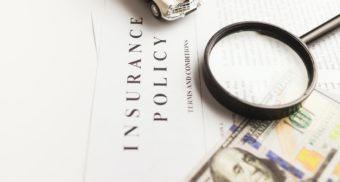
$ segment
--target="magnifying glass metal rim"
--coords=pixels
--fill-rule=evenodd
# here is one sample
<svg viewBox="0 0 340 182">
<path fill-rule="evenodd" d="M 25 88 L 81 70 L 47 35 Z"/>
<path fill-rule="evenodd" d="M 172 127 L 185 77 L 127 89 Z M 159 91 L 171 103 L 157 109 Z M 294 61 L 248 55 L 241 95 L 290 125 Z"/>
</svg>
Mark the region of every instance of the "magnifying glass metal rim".
<svg viewBox="0 0 340 182">
<path fill-rule="evenodd" d="M 301 103 L 310 96 L 315 87 L 317 78 L 317 74 L 314 60 L 308 49 L 307 45 L 299 38 L 285 30 L 281 28 L 271 24 L 260 22 L 247 21 L 249 22 L 241 22 L 230 25 L 223 28 L 214 34 L 209 41 L 205 49 L 203 67 L 203 77 L 208 89 L 219 102 L 230 110 L 234 112 L 252 119 L 269 120 L 279 119 L 289 115 L 297 111 L 301 107 Z M 238 98 L 222 87 L 214 77 L 210 68 L 209 61 L 210 54 L 215 45 L 225 36 L 241 31 L 254 31 L 271 37 L 283 42 L 292 48 L 301 58 L 306 68 L 309 80 L 305 92 L 298 98 L 288 103 L 277 105 L 270 105 L 256 104 Z"/>
</svg>

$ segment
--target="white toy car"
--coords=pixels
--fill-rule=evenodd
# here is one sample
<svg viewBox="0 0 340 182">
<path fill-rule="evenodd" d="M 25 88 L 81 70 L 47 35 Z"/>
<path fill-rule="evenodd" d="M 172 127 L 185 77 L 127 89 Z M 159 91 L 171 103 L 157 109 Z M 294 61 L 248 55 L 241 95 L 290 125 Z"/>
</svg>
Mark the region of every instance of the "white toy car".
<svg viewBox="0 0 340 182">
<path fill-rule="evenodd" d="M 159 19 L 161 18 L 169 21 L 178 19 L 179 18 L 183 17 L 188 14 L 196 10 L 201 4 L 202 0 L 148 0 L 150 4 L 150 8 L 152 13 L 155 17 Z"/>
</svg>

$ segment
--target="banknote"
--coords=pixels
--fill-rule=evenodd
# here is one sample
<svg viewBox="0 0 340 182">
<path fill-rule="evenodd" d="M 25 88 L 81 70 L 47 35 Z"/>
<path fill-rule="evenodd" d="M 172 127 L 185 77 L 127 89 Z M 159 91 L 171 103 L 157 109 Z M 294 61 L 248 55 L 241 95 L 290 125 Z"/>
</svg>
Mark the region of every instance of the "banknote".
<svg viewBox="0 0 340 182">
<path fill-rule="evenodd" d="M 320 91 L 314 91 L 310 97 L 303 104 L 299 111 L 285 118 L 275 121 L 250 121 L 240 117 L 235 116 L 234 124 L 230 127 L 227 135 L 207 156 L 197 167 L 188 178 L 188 181 L 195 182 L 255 181 L 330 181 L 340 181 L 340 102 L 331 98 Z"/>
</svg>

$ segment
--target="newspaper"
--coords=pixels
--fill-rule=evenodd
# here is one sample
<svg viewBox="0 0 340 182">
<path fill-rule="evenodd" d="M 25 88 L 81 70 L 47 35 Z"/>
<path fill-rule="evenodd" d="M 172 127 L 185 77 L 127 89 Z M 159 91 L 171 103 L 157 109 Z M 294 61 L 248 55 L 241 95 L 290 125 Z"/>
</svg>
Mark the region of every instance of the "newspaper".
<svg viewBox="0 0 340 182">
<path fill-rule="evenodd" d="M 184 18 L 174 22 L 165 22 L 154 19 L 148 8 L 148 4 L 142 1 L 124 0 L 111 0 L 104 3 L 103 14 L 99 16 L 94 15 L 94 26 L 100 24 L 101 28 L 95 27 L 99 61 L 96 89 L 93 108 L 91 129 L 85 180 L 89 182 L 96 181 L 182 181 L 186 179 L 192 170 L 208 151 L 212 149 L 220 139 L 230 134 L 230 128 L 234 126 L 250 127 L 243 122 L 239 122 L 240 117 L 232 113 L 220 105 L 210 94 L 204 85 L 200 71 L 205 46 L 209 38 L 219 29 L 225 25 L 244 20 L 257 20 L 269 22 L 283 27 L 299 35 L 328 19 L 336 14 L 339 8 L 339 4 L 337 0 L 320 1 L 316 0 L 306 6 L 306 1 L 287 0 L 287 4 L 269 0 L 264 0 L 260 3 L 249 0 L 235 0 L 227 1 L 221 0 L 207 1 L 195 12 Z M 321 58 L 330 64 L 336 65 L 336 59 L 338 55 L 334 46 L 339 38 L 337 34 L 332 34 L 328 42 L 322 42 L 321 53 L 316 57 Z M 340 88 L 336 87 L 337 80 L 333 80 L 335 88 L 328 87 L 329 91 L 336 93 Z M 313 11 L 303 15 L 297 10 L 302 7 Z M 335 69 L 329 77 L 338 76 L 340 72 Z M 311 46 L 312 51 L 321 49 L 317 44 Z M 316 14 L 312 12 L 319 8 L 325 10 Z M 321 76 L 321 80 L 328 81 L 328 76 Z M 98 23 L 95 19 L 99 17 L 103 17 Z M 287 5 L 294 4 L 298 5 L 293 8 Z M 310 19 L 311 15 L 315 15 L 316 19 Z M 328 58 L 325 53 L 332 53 Z"/>
<path fill-rule="evenodd" d="M 296 1 L 286 1 L 284 6 L 282 3 L 270 1 L 263 1 L 259 2 L 242 0 L 240 1 L 207 1 L 202 11 L 208 12 L 219 11 L 211 14 L 212 18 L 208 20 L 204 19 L 206 15 L 198 13 L 198 30 L 199 48 L 203 47 L 214 32 L 220 28 L 231 23 L 248 20 L 253 20 L 267 22 L 280 26 L 292 32 L 297 35 L 301 35 L 330 18 L 338 14 L 339 12 L 340 3 L 336 1 L 326 1 L 330 4 L 325 4 L 324 1 L 314 1 L 310 3 L 299 1 L 301 4 Z M 206 126 L 214 124 L 216 127 L 206 127 L 207 144 L 208 148 L 213 148 L 221 137 L 223 138 L 223 145 L 219 144 L 208 156 L 194 171 L 195 175 L 188 179 L 191 181 L 206 181 L 213 180 L 211 173 L 212 169 L 206 165 L 211 165 L 213 160 L 212 158 L 216 152 L 226 148 L 240 148 L 265 158 L 268 151 L 280 151 L 277 155 L 288 161 L 291 166 L 296 166 L 301 167 L 293 157 L 296 157 L 300 148 L 294 148 L 293 141 L 285 139 L 291 137 L 290 133 L 281 132 L 280 135 L 282 143 L 286 151 L 281 151 L 282 149 L 273 140 L 275 141 L 271 133 L 276 133 L 277 128 L 286 128 L 276 123 L 285 123 L 281 121 L 253 122 L 246 121 L 234 114 L 232 120 L 226 121 L 222 112 L 222 107 L 220 113 L 218 108 L 209 106 L 204 108 Z M 319 78 L 318 79 L 318 88 L 325 89 L 334 93 L 338 93 L 338 81 L 336 81 L 339 73 L 336 68 L 338 55 L 333 58 L 333 53 L 337 54 L 335 42 L 340 38 L 339 29 L 325 38 L 310 45 L 311 51 L 318 65 Z M 328 180 L 325 177 L 335 170 L 338 160 L 336 156 L 329 165 L 327 173 L 323 173 L 322 178 L 320 172 L 301 169 L 305 178 L 299 178 L 291 174 L 280 177 L 281 180 L 287 178 L 287 181 L 293 180 L 297 181 L 309 179 L 318 179 L 322 181 Z M 248 136 L 250 140 L 259 141 L 262 147 L 261 151 L 257 150 L 242 144 Z M 320 9 L 328 10 L 328 13 L 313 14 L 305 11 L 301 12 L 302 7 L 313 10 Z M 307 148 L 301 155 L 308 161 L 313 159 L 312 153 L 306 153 L 311 149 Z M 215 119 L 217 111 L 221 116 L 219 120 L 212 121 L 209 119 L 213 112 L 215 111 Z M 315 16 L 314 20 L 319 18 L 319 24 L 314 21 L 305 21 L 303 16 Z M 328 99 L 318 95 L 322 99 L 315 99 L 315 105 L 319 105 L 323 99 Z M 238 178 L 234 176 L 233 181 L 247 181 L 247 179 Z M 334 155 L 334 151 L 328 150 L 329 154 L 329 158 Z M 327 61 L 326 59 L 326 52 L 332 52 Z M 253 177 L 251 181 L 256 180 L 256 175 L 247 175 Z M 332 113 L 320 108 L 320 112 L 330 113 Z M 325 138 L 321 142 L 333 142 Z M 259 178 L 259 182 L 266 180 Z M 204 30 L 200 27 L 209 27 Z M 281 14 L 285 14 L 284 19 Z M 328 153 L 323 153 L 324 157 Z M 322 151 L 315 150 L 318 152 L 326 152 Z M 257 136 L 260 138 L 251 138 Z M 229 164 L 232 162 L 224 162 Z M 218 181 L 218 177 L 214 180 Z M 281 181 L 277 179 L 273 181 Z M 327 165 L 327 162 L 322 164 Z M 333 126 L 326 126 L 331 128 Z M 230 154 L 235 156 L 237 154 Z M 339 107 L 335 108 L 339 110 Z"/>
<path fill-rule="evenodd" d="M 259 1 L 243 0 L 215 0 L 211 1 L 206 1 L 197 13 L 197 32 L 199 61 L 203 61 L 203 55 L 205 46 L 212 35 L 221 28 L 230 24 L 243 21 L 254 21 L 267 22 L 283 28 L 296 36 L 300 36 L 333 17 L 339 14 L 340 5 L 340 1 L 334 0 L 326 0 L 328 1 L 318 0 L 308 1 L 287 0 L 283 3 L 279 1 L 263 0 Z M 340 28 L 330 34 L 316 41 L 309 46 L 311 53 L 315 60 L 318 69 L 317 88 L 339 95 L 340 91 L 340 70 L 339 64 L 340 56 L 339 48 L 340 34 Z M 214 147 L 216 144 L 229 128 L 233 121 L 232 116 L 211 97 L 204 85 L 202 85 L 203 104 L 204 118 L 206 135 L 206 145 L 208 149 Z M 236 88 L 241 88 L 241 82 L 234 82 Z M 249 83 L 248 86 L 259 86 L 255 83 Z M 249 93 L 243 97 L 252 97 Z M 238 63 L 243 64 L 242 59 Z M 254 67 L 259 65 L 253 65 Z"/>
</svg>

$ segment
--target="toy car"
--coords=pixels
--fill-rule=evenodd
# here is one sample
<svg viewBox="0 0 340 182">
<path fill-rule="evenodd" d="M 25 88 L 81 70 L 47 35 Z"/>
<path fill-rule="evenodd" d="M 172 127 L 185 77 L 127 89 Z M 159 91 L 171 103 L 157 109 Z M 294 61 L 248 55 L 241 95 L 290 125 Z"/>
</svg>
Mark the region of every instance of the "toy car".
<svg viewBox="0 0 340 182">
<path fill-rule="evenodd" d="M 160 18 L 170 21 L 183 17 L 188 14 L 196 10 L 201 4 L 202 0 L 147 0 L 149 1 L 150 9 L 155 18 L 162 19 Z"/>
</svg>

